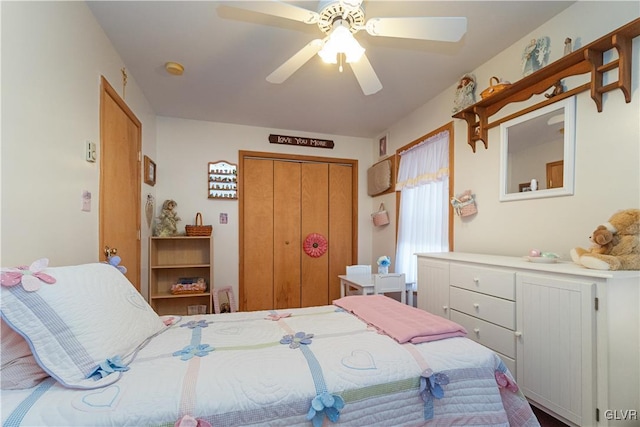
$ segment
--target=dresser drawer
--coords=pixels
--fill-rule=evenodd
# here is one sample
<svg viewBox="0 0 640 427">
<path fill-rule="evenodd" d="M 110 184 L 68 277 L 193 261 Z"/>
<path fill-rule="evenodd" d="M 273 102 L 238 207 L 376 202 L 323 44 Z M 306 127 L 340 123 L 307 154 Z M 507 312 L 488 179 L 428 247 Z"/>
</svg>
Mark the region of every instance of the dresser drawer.
<svg viewBox="0 0 640 427">
<path fill-rule="evenodd" d="M 451 286 L 450 289 L 450 304 L 451 308 L 470 315 L 504 327 L 509 329 L 514 330 L 516 325 L 515 318 L 515 302 Z"/>
<path fill-rule="evenodd" d="M 515 272 L 495 269 L 456 264 L 452 263 L 450 269 L 450 284 L 454 286 L 491 295 L 510 300 L 515 300 Z"/>
<path fill-rule="evenodd" d="M 510 358 L 515 359 L 516 353 L 516 341 L 513 330 L 510 330 L 468 315 L 455 310 L 451 310 L 450 315 L 450 319 L 464 327 L 467 331 L 467 337 L 489 348 Z"/>
</svg>

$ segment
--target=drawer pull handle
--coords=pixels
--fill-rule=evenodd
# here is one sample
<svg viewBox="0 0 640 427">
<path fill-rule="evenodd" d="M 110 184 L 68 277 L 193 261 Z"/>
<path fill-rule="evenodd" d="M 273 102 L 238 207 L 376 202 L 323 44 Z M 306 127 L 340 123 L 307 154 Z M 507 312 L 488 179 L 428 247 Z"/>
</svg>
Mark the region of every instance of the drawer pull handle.
<svg viewBox="0 0 640 427">
<path fill-rule="evenodd" d="M 479 309 L 479 304 L 477 303 L 473 303 L 473 307 L 476 309 Z"/>
<path fill-rule="evenodd" d="M 447 305 L 443 305 L 442 307 L 444 311 L 448 310 L 448 306 Z"/>
<path fill-rule="evenodd" d="M 521 337 L 522 335 L 523 334 L 519 331 L 514 331 L 514 335 L 517 337 Z"/>
<path fill-rule="evenodd" d="M 478 328 L 474 328 L 474 330 L 473 330 L 475 334 L 479 334 L 480 333 L 480 329 Z"/>
<path fill-rule="evenodd" d="M 473 280 L 476 284 L 478 284 L 480 280 L 478 277 L 474 277 Z"/>
</svg>

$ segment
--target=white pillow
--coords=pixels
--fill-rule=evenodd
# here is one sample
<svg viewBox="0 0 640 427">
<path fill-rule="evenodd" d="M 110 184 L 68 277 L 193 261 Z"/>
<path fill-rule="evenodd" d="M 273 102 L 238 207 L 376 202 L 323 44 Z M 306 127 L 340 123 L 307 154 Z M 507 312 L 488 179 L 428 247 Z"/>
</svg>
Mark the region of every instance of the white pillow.
<svg viewBox="0 0 640 427">
<path fill-rule="evenodd" d="M 52 284 L 42 283 L 38 291 L 28 292 L 19 284 L 11 287 L 1 286 L 1 314 L 6 323 L 27 340 L 39 365 L 64 386 L 74 388 L 93 388 L 105 386 L 118 380 L 122 372 L 115 372 L 100 379 L 90 378 L 97 368 L 107 360 L 120 356 L 124 365 L 130 363 L 137 351 L 153 336 L 166 328 L 162 321 L 123 274 L 111 265 L 99 263 L 74 266 L 47 268 L 41 271 L 55 278 L 56 282 Z"/>
</svg>

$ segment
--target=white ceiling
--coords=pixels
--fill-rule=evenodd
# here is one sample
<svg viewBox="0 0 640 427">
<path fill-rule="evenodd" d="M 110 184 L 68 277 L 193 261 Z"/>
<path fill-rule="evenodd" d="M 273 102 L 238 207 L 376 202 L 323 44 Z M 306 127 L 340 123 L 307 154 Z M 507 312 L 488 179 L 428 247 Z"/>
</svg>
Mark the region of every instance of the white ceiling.
<svg viewBox="0 0 640 427">
<path fill-rule="evenodd" d="M 190 119 L 349 136 L 375 138 L 389 127 L 458 81 L 463 74 L 476 68 L 570 5 L 573 1 L 389 1 L 364 0 L 365 18 L 396 16 L 466 16 L 469 29 L 460 42 L 452 43 L 373 37 L 361 30 L 356 36 L 384 87 L 380 92 L 365 97 L 348 65 L 341 74 L 336 65 L 324 64 L 318 56 L 314 57 L 282 84 L 272 84 L 264 80 L 269 74 L 310 41 L 323 36 L 317 26 L 231 7 L 234 2 L 200 1 L 88 1 L 88 5 L 123 60 L 130 75 L 140 87 L 157 115 Z M 183 76 L 172 76 L 163 69 L 166 61 L 176 61 L 186 66 Z M 316 11 L 318 1 L 292 1 L 297 6 Z"/>
</svg>

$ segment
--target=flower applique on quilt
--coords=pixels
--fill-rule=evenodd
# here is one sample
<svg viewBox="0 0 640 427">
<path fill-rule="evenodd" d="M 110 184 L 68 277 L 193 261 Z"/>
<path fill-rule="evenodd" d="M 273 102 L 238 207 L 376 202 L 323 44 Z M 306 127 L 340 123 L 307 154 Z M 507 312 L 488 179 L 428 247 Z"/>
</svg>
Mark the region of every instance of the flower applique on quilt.
<svg viewBox="0 0 640 427">
<path fill-rule="evenodd" d="M 519 388 L 517 384 L 513 381 L 503 372 L 498 369 L 495 372 L 495 378 L 497 383 L 500 388 L 506 389 L 514 393 L 518 392 Z"/>
<path fill-rule="evenodd" d="M 301 331 L 283 336 L 279 343 L 284 345 L 288 345 L 290 349 L 299 349 L 307 361 L 314 383 L 316 391 L 316 396 L 311 400 L 306 419 L 312 421 L 313 427 L 323 427 L 325 417 L 334 423 L 338 422 L 340 415 L 340 411 L 344 408 L 345 404 L 344 399 L 339 395 L 329 393 L 325 381 L 321 366 L 310 347 L 314 334 Z"/>
<path fill-rule="evenodd" d="M 41 282 L 48 284 L 52 284 L 56 282 L 56 279 L 49 275 L 42 272 L 48 265 L 49 260 L 46 258 L 42 258 L 35 261 L 29 266 L 19 266 L 15 268 L 2 269 L 0 276 L 0 283 L 2 286 L 9 287 L 15 286 L 21 284 L 25 291 L 32 292 L 40 290 Z"/>
<path fill-rule="evenodd" d="M 179 419 L 174 425 L 174 427 L 213 427 L 208 421 L 201 419 L 194 418 L 194 417 L 189 415 L 185 415 Z"/>
<path fill-rule="evenodd" d="M 424 402 L 424 420 L 432 420 L 434 416 L 434 398 L 439 399 L 444 398 L 444 391 L 442 386 L 449 384 L 449 377 L 443 373 L 435 373 L 430 369 L 426 369 L 422 374 L 420 380 L 420 395 Z"/>
<path fill-rule="evenodd" d="M 179 350 L 172 353 L 173 356 L 177 357 L 186 362 L 194 357 L 203 357 L 214 351 L 216 349 L 208 344 L 201 343 L 202 335 L 202 328 L 208 327 L 208 323 L 204 320 L 200 320 L 198 321 L 189 321 L 179 326 L 184 327 L 192 330 L 191 336 L 192 335 L 190 344 Z"/>
<path fill-rule="evenodd" d="M 312 339 L 314 334 L 307 334 L 304 332 L 298 332 L 294 334 L 285 335 L 280 341 L 281 344 L 288 344 L 291 349 L 299 348 L 301 344 L 307 345 L 312 343 L 311 337 Z"/>
</svg>

